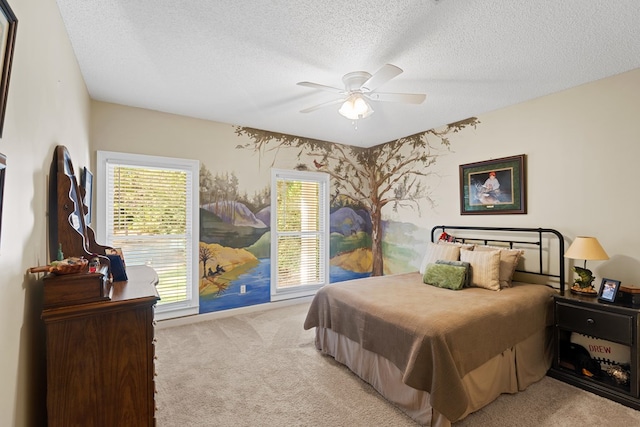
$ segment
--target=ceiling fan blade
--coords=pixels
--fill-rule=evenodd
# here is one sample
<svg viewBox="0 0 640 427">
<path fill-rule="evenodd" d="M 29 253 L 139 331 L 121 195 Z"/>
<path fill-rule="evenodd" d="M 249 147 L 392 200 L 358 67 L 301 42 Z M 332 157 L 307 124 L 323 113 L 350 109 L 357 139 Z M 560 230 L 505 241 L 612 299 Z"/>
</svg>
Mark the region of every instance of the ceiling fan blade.
<svg viewBox="0 0 640 427">
<path fill-rule="evenodd" d="M 308 87 L 315 89 L 341 94 L 345 94 L 345 93 L 344 89 L 337 88 L 329 86 L 311 82 L 304 81 L 302 82 L 298 82 L 297 85 Z"/>
<path fill-rule="evenodd" d="M 335 99 L 337 100 L 333 100 L 316 105 L 299 111 L 302 113 L 308 113 L 319 109 L 328 106 L 337 104 L 345 102 L 344 101 L 344 99 Z"/>
<path fill-rule="evenodd" d="M 373 91 L 382 85 L 403 72 L 403 70 L 398 67 L 391 64 L 386 64 L 375 73 L 366 81 L 362 84 L 361 89 L 366 92 L 370 92 Z"/>
<path fill-rule="evenodd" d="M 372 93 L 367 93 L 366 96 L 370 99 L 374 101 L 393 102 L 398 102 L 414 104 L 421 104 L 426 98 L 426 94 L 396 93 L 388 93 L 374 92 Z"/>
</svg>

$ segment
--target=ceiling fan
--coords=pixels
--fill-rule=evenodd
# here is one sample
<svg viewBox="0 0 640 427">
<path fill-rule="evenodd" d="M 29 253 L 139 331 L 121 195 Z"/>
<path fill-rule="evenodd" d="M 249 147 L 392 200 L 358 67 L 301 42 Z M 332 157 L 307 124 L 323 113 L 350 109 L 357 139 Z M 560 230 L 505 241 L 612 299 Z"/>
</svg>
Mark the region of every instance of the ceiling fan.
<svg viewBox="0 0 640 427">
<path fill-rule="evenodd" d="M 400 68 L 391 64 L 386 64 L 373 75 L 365 71 L 356 71 L 348 73 L 343 76 L 344 89 L 334 87 L 306 81 L 297 83 L 298 85 L 339 94 L 340 98 L 323 103 L 301 110 L 302 113 L 308 113 L 324 107 L 341 103 L 342 105 L 339 110 L 340 114 L 352 120 L 356 120 L 368 117 L 374 112 L 368 101 L 398 102 L 414 104 L 421 104 L 426 98 L 426 94 L 394 93 L 377 92 L 378 88 L 404 71 Z"/>
</svg>

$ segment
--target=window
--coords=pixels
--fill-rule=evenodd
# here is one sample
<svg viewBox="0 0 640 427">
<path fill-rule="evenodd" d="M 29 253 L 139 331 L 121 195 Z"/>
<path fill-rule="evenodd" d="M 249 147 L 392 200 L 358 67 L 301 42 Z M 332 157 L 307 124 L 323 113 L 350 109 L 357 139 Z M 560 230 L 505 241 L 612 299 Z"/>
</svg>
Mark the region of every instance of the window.
<svg viewBox="0 0 640 427">
<path fill-rule="evenodd" d="M 106 245 L 123 249 L 126 265 L 148 265 L 154 268 L 160 278 L 157 288 L 161 298 L 156 308 L 156 318 L 163 319 L 198 313 L 198 263 L 194 261 L 198 243 L 194 230 L 198 230 L 198 161 L 98 151 L 97 168 L 99 179 L 97 190 L 97 212 L 98 236 Z"/>
<path fill-rule="evenodd" d="M 328 194 L 329 178 L 327 174 L 315 172 L 288 171 L 272 169 L 272 178 L 271 259 L 271 295 L 274 300 L 310 295 L 329 281 L 329 217 Z"/>
</svg>

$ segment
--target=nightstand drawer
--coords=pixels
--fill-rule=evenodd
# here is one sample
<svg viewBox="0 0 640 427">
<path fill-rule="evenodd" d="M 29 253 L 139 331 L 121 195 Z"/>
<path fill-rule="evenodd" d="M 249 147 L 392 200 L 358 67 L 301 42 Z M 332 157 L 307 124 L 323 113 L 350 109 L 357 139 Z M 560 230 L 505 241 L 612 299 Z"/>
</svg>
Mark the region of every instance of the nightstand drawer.
<svg viewBox="0 0 640 427">
<path fill-rule="evenodd" d="M 558 328 L 574 331 L 588 335 L 628 345 L 633 343 L 632 332 L 633 334 L 633 317 L 621 314 L 593 310 L 588 308 L 569 305 L 558 302 L 556 305 L 556 320 Z"/>
</svg>

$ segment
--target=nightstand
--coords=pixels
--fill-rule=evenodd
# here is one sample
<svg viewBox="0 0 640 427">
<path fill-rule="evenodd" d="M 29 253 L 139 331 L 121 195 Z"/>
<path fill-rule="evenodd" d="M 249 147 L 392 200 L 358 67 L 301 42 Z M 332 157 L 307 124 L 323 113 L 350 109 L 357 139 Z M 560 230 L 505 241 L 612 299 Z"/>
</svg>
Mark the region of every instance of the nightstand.
<svg viewBox="0 0 640 427">
<path fill-rule="evenodd" d="M 580 296 L 567 291 L 554 296 L 554 316 L 555 320 L 554 341 L 554 361 L 547 375 L 636 409 L 640 409 L 640 384 L 638 374 L 640 331 L 640 309 L 618 304 L 610 304 L 599 302 L 596 298 Z M 624 382 L 604 370 L 598 375 L 589 376 L 589 371 L 582 371 L 576 360 L 581 361 L 574 348 L 571 348 L 572 334 L 577 334 L 584 339 L 594 339 L 594 344 L 583 343 L 582 346 L 589 351 L 595 350 L 606 351 L 608 343 L 612 343 L 609 347 L 621 349 L 630 362 L 625 371 L 628 375 L 628 381 Z M 603 363 L 603 367 L 609 366 Z"/>
</svg>

